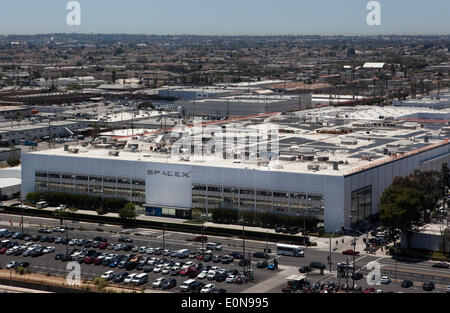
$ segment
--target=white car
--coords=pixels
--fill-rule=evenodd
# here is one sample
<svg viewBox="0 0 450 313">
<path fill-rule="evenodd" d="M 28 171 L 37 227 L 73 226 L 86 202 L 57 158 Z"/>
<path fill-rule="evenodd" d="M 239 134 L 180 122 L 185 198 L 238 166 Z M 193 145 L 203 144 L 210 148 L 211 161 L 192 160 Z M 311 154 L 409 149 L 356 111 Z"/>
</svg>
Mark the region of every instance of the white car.
<svg viewBox="0 0 450 313">
<path fill-rule="evenodd" d="M 161 273 L 163 269 L 163 265 L 159 265 L 155 267 L 153 271 L 155 273 Z"/>
<path fill-rule="evenodd" d="M 169 266 L 164 266 L 161 272 L 161 274 L 168 275 L 171 269 Z"/>
<path fill-rule="evenodd" d="M 201 290 L 200 293 L 212 293 L 215 289 L 215 285 L 213 284 L 209 284 L 205 285 Z"/>
<path fill-rule="evenodd" d="M 200 279 L 205 279 L 207 276 L 209 272 L 206 270 L 202 271 L 202 272 L 198 274 L 197 278 Z"/>
<path fill-rule="evenodd" d="M 232 275 L 231 275 L 227 277 L 226 280 L 227 283 L 234 283 L 236 281 L 237 277 L 238 276 Z"/>
<path fill-rule="evenodd" d="M 147 254 L 153 254 L 154 250 L 153 248 L 148 248 L 146 251 Z"/>
<path fill-rule="evenodd" d="M 66 209 L 66 205 L 60 204 L 62 205 L 60 205 L 55 209 L 58 210 L 65 210 Z"/>
<path fill-rule="evenodd" d="M 450 284 L 447 288 L 446 292 L 449 293 L 450 293 Z"/>
<path fill-rule="evenodd" d="M 207 275 L 207 279 L 209 280 L 213 280 L 215 276 L 216 272 L 217 271 L 211 270 L 210 270 Z"/>
<path fill-rule="evenodd" d="M 391 281 L 391 279 L 387 276 L 382 276 L 380 282 L 382 284 L 389 284 Z"/>
<path fill-rule="evenodd" d="M 100 277 L 103 278 L 109 281 L 110 280 L 114 278 L 115 276 L 115 272 L 111 270 L 106 272 Z"/>
<path fill-rule="evenodd" d="M 146 253 L 147 249 L 147 247 L 140 247 L 138 250 L 139 253 Z"/>
<path fill-rule="evenodd" d="M 124 283 L 126 284 L 130 284 L 135 276 L 139 274 L 137 273 L 133 273 L 131 274 L 130 274 L 125 278 Z"/>
<path fill-rule="evenodd" d="M 19 262 L 17 261 L 11 261 L 6 265 L 6 269 L 14 269 L 17 265 Z"/>
<path fill-rule="evenodd" d="M 55 252 L 55 247 L 48 246 L 50 247 L 46 247 L 43 251 L 44 254 L 48 254 L 54 252 Z"/>
<path fill-rule="evenodd" d="M 159 288 L 161 287 L 161 283 L 166 279 L 163 277 L 159 277 L 161 278 L 157 278 L 152 284 L 152 287 L 155 288 Z"/>
<path fill-rule="evenodd" d="M 53 232 L 57 232 L 64 233 L 66 231 L 65 228 L 58 226 L 59 227 L 54 227 L 53 230 Z"/>
</svg>

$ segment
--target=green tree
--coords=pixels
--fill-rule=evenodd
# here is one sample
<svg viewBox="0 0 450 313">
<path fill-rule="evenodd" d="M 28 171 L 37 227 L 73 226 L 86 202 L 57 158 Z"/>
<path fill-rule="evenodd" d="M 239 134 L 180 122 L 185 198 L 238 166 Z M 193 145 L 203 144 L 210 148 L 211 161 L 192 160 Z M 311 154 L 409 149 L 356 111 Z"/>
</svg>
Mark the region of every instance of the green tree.
<svg viewBox="0 0 450 313">
<path fill-rule="evenodd" d="M 401 177 L 396 177 L 391 185 L 384 191 L 380 200 L 380 218 L 381 226 L 388 231 L 390 237 L 395 240 L 396 236 L 400 234 L 404 235 L 406 238 L 408 248 L 410 238 L 414 232 L 418 231 L 420 226 L 423 225 L 421 202 L 421 194 L 416 188 L 404 186 Z"/>
<path fill-rule="evenodd" d="M 137 215 L 135 211 L 135 204 L 131 202 L 129 202 L 125 204 L 125 206 L 118 211 L 119 217 L 127 221 L 135 219 Z"/>
</svg>

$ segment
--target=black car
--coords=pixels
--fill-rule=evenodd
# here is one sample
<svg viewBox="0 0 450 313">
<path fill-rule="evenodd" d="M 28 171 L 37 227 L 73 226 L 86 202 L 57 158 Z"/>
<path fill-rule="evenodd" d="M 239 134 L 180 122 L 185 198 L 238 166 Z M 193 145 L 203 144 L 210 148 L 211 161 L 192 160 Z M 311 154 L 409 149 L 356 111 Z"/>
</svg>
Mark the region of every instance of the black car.
<svg viewBox="0 0 450 313">
<path fill-rule="evenodd" d="M 211 255 L 205 255 L 203 259 L 204 262 L 211 262 L 213 258 L 212 257 Z"/>
<path fill-rule="evenodd" d="M 121 272 L 117 274 L 116 275 L 114 278 L 114 282 L 119 283 L 123 282 L 125 279 L 129 274 L 128 272 Z"/>
<path fill-rule="evenodd" d="M 226 293 L 226 289 L 220 288 L 221 289 L 217 289 L 212 292 L 214 293 Z"/>
<path fill-rule="evenodd" d="M 281 228 L 282 227 L 279 226 L 275 227 L 275 232 L 279 233 L 280 231 L 281 233 Z"/>
<path fill-rule="evenodd" d="M 133 247 L 132 245 L 125 245 L 125 248 L 124 246 L 123 251 L 131 251 Z"/>
<path fill-rule="evenodd" d="M 219 263 L 221 261 L 221 257 L 219 255 L 215 255 L 212 260 L 214 263 Z"/>
<path fill-rule="evenodd" d="M 148 273 L 148 272 L 152 272 L 154 268 L 154 266 L 148 265 L 144 265 L 142 268 L 143 272 Z"/>
<path fill-rule="evenodd" d="M 201 289 L 205 286 L 205 283 L 204 283 L 200 281 L 197 281 L 191 285 L 191 293 L 199 293 Z"/>
<path fill-rule="evenodd" d="M 302 273 L 306 273 L 311 272 L 311 270 L 310 266 L 302 266 L 299 268 L 299 272 Z"/>
<path fill-rule="evenodd" d="M 260 261 L 258 262 L 257 263 L 257 268 L 266 268 L 268 265 L 269 264 L 265 261 Z"/>
<path fill-rule="evenodd" d="M 434 290 L 435 286 L 433 282 L 425 282 L 423 285 L 423 290 L 426 291 L 430 291 Z"/>
<path fill-rule="evenodd" d="M 161 288 L 164 289 L 169 289 L 174 288 L 177 284 L 176 280 L 173 278 L 168 278 L 164 280 L 161 284 Z"/>
<path fill-rule="evenodd" d="M 409 280 L 403 280 L 401 286 L 401 287 L 406 288 L 412 287 L 413 286 L 413 282 Z"/>
<path fill-rule="evenodd" d="M 354 280 L 359 280 L 363 278 L 363 274 L 361 272 L 357 272 L 353 274 L 352 274 L 351 278 Z"/>
<path fill-rule="evenodd" d="M 216 272 L 215 277 L 214 275 L 214 280 L 216 280 L 218 282 L 222 282 L 226 280 L 226 277 L 224 273 Z"/>
<path fill-rule="evenodd" d="M 229 276 L 230 275 L 236 275 L 238 274 L 238 270 L 234 269 L 229 269 L 225 271 L 225 275 Z"/>
<path fill-rule="evenodd" d="M 233 252 L 229 254 L 235 259 L 243 259 L 243 255 L 242 252 Z"/>
<path fill-rule="evenodd" d="M 30 266 L 29 262 L 26 262 L 22 261 L 18 263 L 17 267 L 21 267 L 26 268 Z"/>
<path fill-rule="evenodd" d="M 70 254 L 63 254 L 61 258 L 60 259 L 61 261 L 66 262 L 70 260 Z"/>
<path fill-rule="evenodd" d="M 293 234 L 294 235 L 299 233 L 303 230 L 299 227 L 294 226 L 294 227 L 289 228 L 289 234 Z"/>
<path fill-rule="evenodd" d="M 262 252 L 255 252 L 254 254 L 253 252 L 253 257 L 256 258 L 268 259 L 269 257 L 270 256 L 266 253 Z"/>
<path fill-rule="evenodd" d="M 314 261 L 310 263 L 310 267 L 312 268 L 321 269 L 325 269 L 326 267 L 326 265 L 320 262 Z"/>
<path fill-rule="evenodd" d="M 54 258 L 56 260 L 61 260 L 62 256 L 64 255 L 62 254 L 56 254 Z"/>
<path fill-rule="evenodd" d="M 431 266 L 437 268 L 441 268 L 448 269 L 450 267 L 449 264 L 448 264 L 444 262 L 439 262 L 434 264 Z"/>
</svg>

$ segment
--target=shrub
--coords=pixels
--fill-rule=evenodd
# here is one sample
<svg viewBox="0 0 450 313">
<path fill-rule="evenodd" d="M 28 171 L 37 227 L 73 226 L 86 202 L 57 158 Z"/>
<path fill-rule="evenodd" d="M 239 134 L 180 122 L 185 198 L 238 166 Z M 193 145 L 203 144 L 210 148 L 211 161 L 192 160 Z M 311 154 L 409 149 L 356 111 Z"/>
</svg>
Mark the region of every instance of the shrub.
<svg viewBox="0 0 450 313">
<path fill-rule="evenodd" d="M 41 200 L 45 200 L 52 205 L 58 205 L 62 203 L 67 205 L 68 207 L 73 208 L 80 210 L 95 210 L 101 208 L 101 213 L 114 212 L 118 212 L 118 210 L 124 207 L 127 201 L 123 199 L 108 198 L 104 198 L 84 195 L 80 194 L 74 194 L 58 192 L 31 192 L 26 195 L 26 200 L 32 203 L 35 203 Z"/>
</svg>

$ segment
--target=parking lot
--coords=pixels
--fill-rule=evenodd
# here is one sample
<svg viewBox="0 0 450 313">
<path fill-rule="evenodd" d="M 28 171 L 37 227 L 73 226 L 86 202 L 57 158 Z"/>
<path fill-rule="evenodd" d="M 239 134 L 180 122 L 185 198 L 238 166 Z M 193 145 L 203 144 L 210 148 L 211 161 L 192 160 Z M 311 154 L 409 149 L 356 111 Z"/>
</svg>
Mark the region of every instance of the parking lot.
<svg viewBox="0 0 450 313">
<path fill-rule="evenodd" d="M 176 286 L 168 290 L 175 292 L 180 292 L 179 286 L 185 281 L 192 278 L 205 284 L 214 283 L 216 291 L 222 289 L 228 293 L 239 293 L 276 275 L 277 269 L 271 270 L 264 268 L 257 268 L 256 263 L 262 259 L 251 258 L 253 279 L 248 281 L 243 274 L 244 267 L 239 265 L 240 258 L 235 258 L 228 261 L 222 257 L 233 254 L 237 257 L 242 251 L 237 247 L 235 251 L 205 249 L 203 255 L 200 250 L 202 245 L 200 242 L 189 245 L 190 252 L 180 259 L 175 252 L 188 246 L 184 245 L 166 243 L 164 247 L 144 238 L 127 243 L 124 236 L 105 234 L 100 238 L 95 238 L 84 232 L 72 230 L 66 240 L 66 232 L 47 230 L 48 234 L 36 228 L 26 228 L 25 235 L 20 235 L 20 227 L 9 227 L 11 235 L 1 238 L 3 251 L 0 251 L 0 267 L 5 268 L 10 261 L 28 262 L 31 272 L 65 277 L 69 272 L 67 266 L 69 261 L 78 261 L 81 265 L 81 277 L 85 280 L 91 280 L 111 270 L 116 274 L 124 272 L 130 274 L 148 272 L 148 282 L 132 288 L 140 289 L 144 287 L 153 291 L 152 284 L 154 280 L 161 277 L 176 279 Z M 201 278 L 206 274 L 198 276 L 203 271 L 226 272 L 221 282 L 216 279 Z M 180 272 L 183 266 L 196 269 L 185 276 Z M 226 277 L 235 274 L 235 283 L 227 282 Z M 111 275 L 110 285 L 113 285 L 115 276 Z M 116 284 L 133 286 L 122 282 Z M 213 260 L 208 260 L 208 253 Z M 205 260 L 198 259 L 206 256 Z"/>
</svg>

